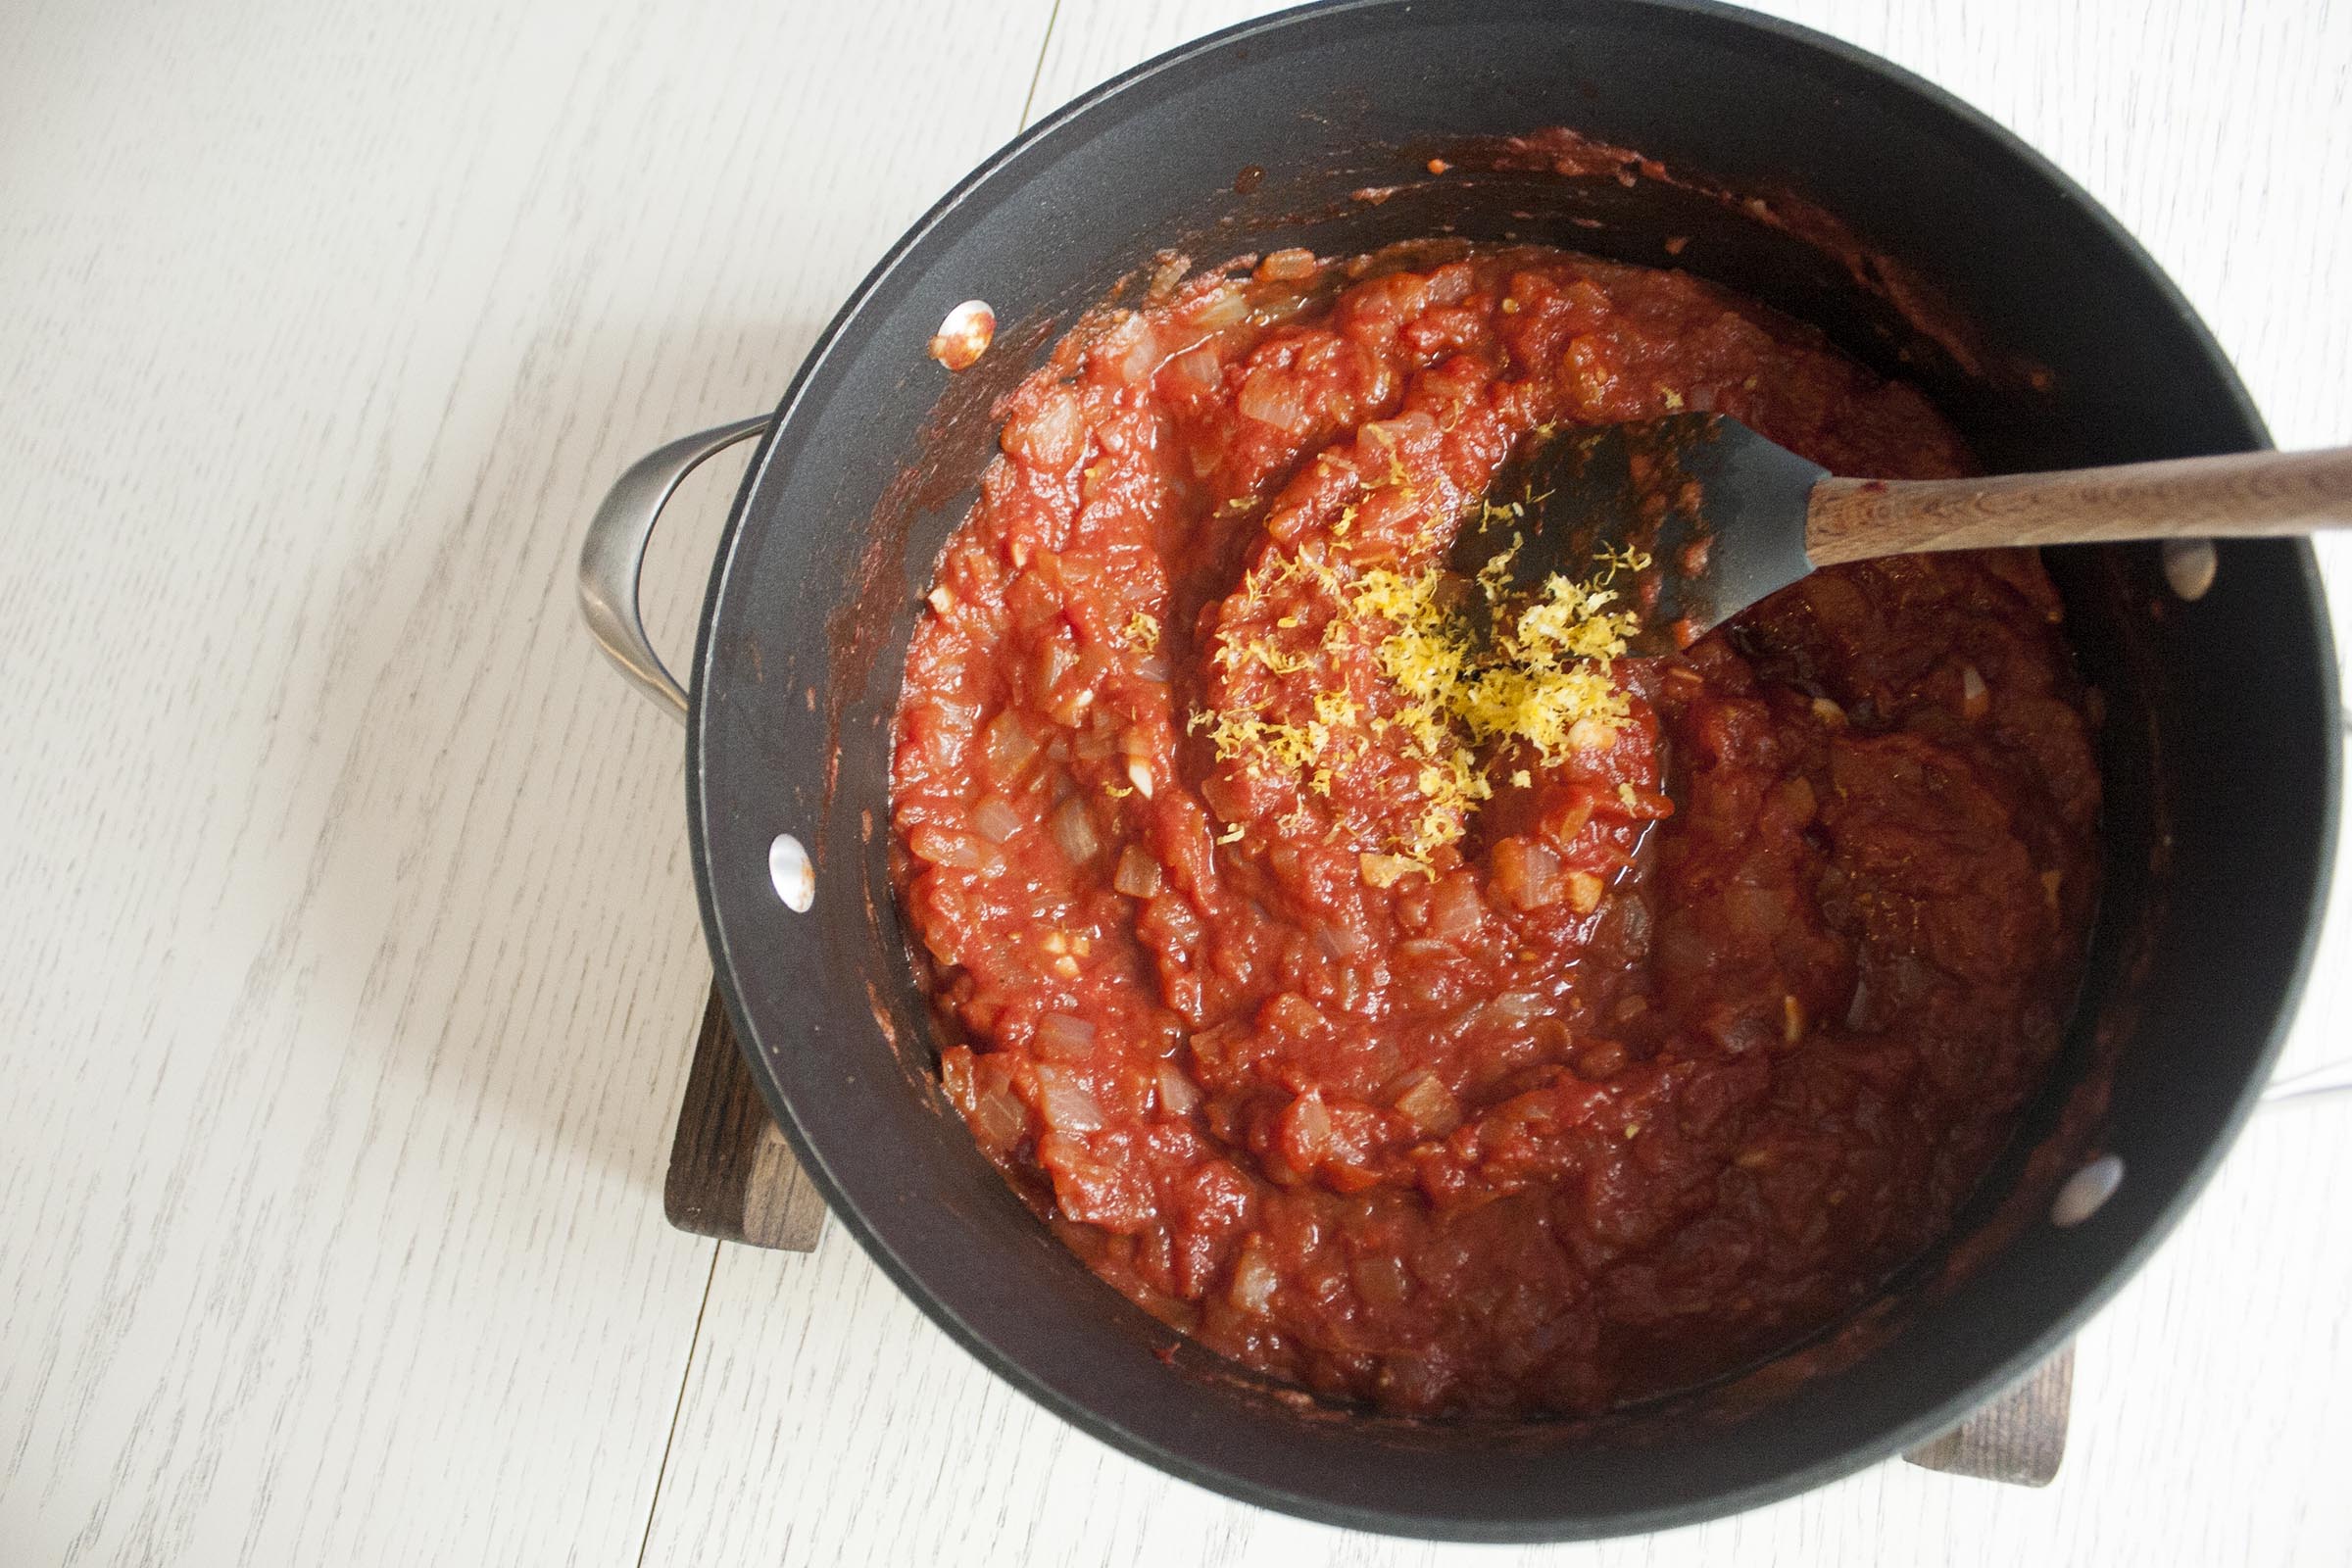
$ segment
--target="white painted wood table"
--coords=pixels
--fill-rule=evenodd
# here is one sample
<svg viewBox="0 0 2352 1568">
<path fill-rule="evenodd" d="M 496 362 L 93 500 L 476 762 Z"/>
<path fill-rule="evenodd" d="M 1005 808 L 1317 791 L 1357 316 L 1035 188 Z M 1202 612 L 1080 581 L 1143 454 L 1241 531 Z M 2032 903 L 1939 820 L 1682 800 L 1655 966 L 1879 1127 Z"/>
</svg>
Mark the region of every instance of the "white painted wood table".
<svg viewBox="0 0 2352 1568">
<path fill-rule="evenodd" d="M 706 975 L 683 835 L 677 730 L 600 666 L 576 625 L 569 576 L 580 525 L 619 467 L 665 437 L 769 407 L 839 298 L 914 214 L 1020 125 L 1120 68 L 1250 10 L 1235 0 L 658 4 L 640 0 L 21 1 L 0 11 L 0 646 L 8 739 L 0 779 L 0 1563 L 2343 1563 L 2352 1552 L 2351 1135 L 2335 1106 L 2265 1116 L 2160 1256 L 2082 1339 L 2072 1452 L 2055 1487 L 2034 1494 L 1889 1465 L 1746 1518 L 1595 1548 L 1470 1551 L 1349 1536 L 1233 1505 L 1113 1454 L 1001 1387 L 902 1299 L 837 1228 L 812 1257 L 719 1247 L 664 1228 L 657 1189 Z M 1783 0 L 1772 8 L 1894 57 L 2012 124 L 2116 210 L 2206 313 L 2285 445 L 2352 439 L 2352 7 L 2316 0 L 2240 9 L 2188 0 Z M 658 636 L 683 646 L 729 481 L 718 478 L 661 538 L 649 577 Z M 2352 1033 L 2343 897 L 2289 1063 Z"/>
</svg>

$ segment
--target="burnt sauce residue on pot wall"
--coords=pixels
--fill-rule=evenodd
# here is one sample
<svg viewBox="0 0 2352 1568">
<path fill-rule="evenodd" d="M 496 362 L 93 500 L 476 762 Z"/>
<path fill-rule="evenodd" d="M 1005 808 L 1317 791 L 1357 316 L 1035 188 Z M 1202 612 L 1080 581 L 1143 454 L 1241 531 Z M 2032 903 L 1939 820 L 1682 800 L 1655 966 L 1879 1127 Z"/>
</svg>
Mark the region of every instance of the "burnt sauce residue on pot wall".
<svg viewBox="0 0 2352 1568">
<path fill-rule="evenodd" d="M 1243 202 L 1230 201 L 1176 243 L 1200 256 L 1218 257 L 1250 242 L 1302 244 L 1326 253 L 1358 253 L 1398 241 L 1442 236 L 1553 244 L 1634 264 L 1690 270 L 1822 329 L 1842 349 L 1885 376 L 1917 381 L 1963 427 L 1993 471 L 2034 466 L 2056 388 L 2049 368 L 1985 341 L 1921 267 L 1888 254 L 1834 214 L 1789 187 L 1733 188 L 1706 173 L 1556 125 L 1520 133 L 1362 144 L 1342 165 L 1255 175 Z"/>
<path fill-rule="evenodd" d="M 839 783 L 837 772 L 845 714 L 866 697 L 877 672 L 897 680 L 895 654 L 903 653 L 907 622 L 922 585 L 908 574 L 909 541 L 927 520 L 939 538 L 969 506 L 979 474 L 996 452 L 997 405 L 1033 368 L 1034 355 L 1054 336 L 1054 320 L 1034 318 L 995 332 L 988 351 L 961 371 L 950 372 L 927 357 L 927 343 L 909 343 L 907 374 L 936 376 L 943 385 L 908 459 L 890 474 L 869 515 L 856 573 L 826 617 L 827 665 L 824 686 L 828 743 L 824 803 L 829 809 Z M 895 707 L 865 703 L 871 723 L 883 723 Z M 920 554 L 923 579 L 930 575 L 931 555 Z M 885 672 L 882 660 L 886 652 L 895 656 Z"/>
<path fill-rule="evenodd" d="M 1840 266 L 1856 288 L 1886 304 L 1923 342 L 1944 355 L 1962 374 L 2016 389 L 2049 390 L 2047 369 L 1989 354 L 1974 330 L 1915 269 L 1870 246 L 1840 220 L 1795 193 L 1736 192 L 1699 175 L 1674 170 L 1639 152 L 1556 127 L 1525 135 L 1484 138 L 1448 143 L 1444 160 L 1460 172 L 1550 172 L 1567 179 L 1606 179 L 1628 190 L 1647 181 L 1698 195 L 1797 240 Z M 1686 244 L 1668 247 L 1674 262 L 1700 267 Z M 1897 345 L 1898 357 L 1920 358 L 1916 345 Z"/>
<path fill-rule="evenodd" d="M 858 878 L 861 915 L 855 937 L 868 1011 L 910 1092 L 951 1125 L 943 1130 L 960 1137 L 954 1114 L 936 1093 L 935 1038 L 952 1038 L 952 1022 L 928 1006 L 928 963 L 918 947 L 906 942 L 889 900 L 888 858 L 898 853 L 876 821 L 886 790 L 888 725 L 894 716 L 907 633 L 940 543 L 972 504 L 978 476 L 996 453 L 1001 401 L 1030 370 L 1060 323 L 1050 314 L 995 329 L 986 351 L 953 373 L 931 356 L 924 340 L 907 343 L 906 376 L 936 376 L 941 386 L 907 460 L 892 470 L 869 515 L 853 577 L 838 590 L 810 584 L 811 595 L 838 593 L 825 619 L 822 700 L 826 735 L 822 800 L 813 857 L 821 873 L 839 854 L 867 867 Z M 836 845 L 831 825 L 849 817 L 836 808 L 848 725 L 869 727 L 882 758 L 872 802 L 858 804 L 857 842 Z M 928 1017 L 932 1034 L 898 1025 Z M 890 695 L 881 701 L 875 682 L 888 682 Z"/>
</svg>

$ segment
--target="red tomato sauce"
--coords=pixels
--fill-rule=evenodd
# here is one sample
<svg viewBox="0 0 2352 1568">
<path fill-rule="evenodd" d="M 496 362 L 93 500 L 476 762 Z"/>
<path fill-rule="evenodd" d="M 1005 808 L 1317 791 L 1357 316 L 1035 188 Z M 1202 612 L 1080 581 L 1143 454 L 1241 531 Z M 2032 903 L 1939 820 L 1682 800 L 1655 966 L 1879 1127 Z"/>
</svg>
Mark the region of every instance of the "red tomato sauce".
<svg viewBox="0 0 2352 1568">
<path fill-rule="evenodd" d="M 1396 719 L 1402 699 L 1365 642 L 1330 628 L 1362 572 L 1432 564 L 1528 431 L 1716 409 L 1840 473 L 1918 478 L 1966 471 L 1966 449 L 1915 390 L 1875 377 L 1809 330 L 1694 278 L 1546 250 L 1453 250 L 1318 264 L 1298 252 L 1194 278 L 1157 303 L 1081 327 L 1004 405 L 1003 454 L 946 551 L 907 658 L 893 773 L 894 870 L 947 1037 L 940 1077 L 981 1146 L 1096 1273 L 1161 1319 L 1242 1363 L 1331 1396 L 1411 1413 L 1591 1411 L 1721 1375 L 1831 1323 L 1938 1237 L 2003 1142 L 2061 1039 L 2095 898 L 2099 777 L 2055 592 L 2033 553 L 1927 557 L 1824 570 L 1671 658 L 1615 661 L 1627 716 L 1557 759 L 1489 758 L 1494 791 L 1423 854 L 1433 802 Z M 1250 714 L 1347 744 L 1245 766 L 1210 738 L 1218 713 Z"/>
</svg>

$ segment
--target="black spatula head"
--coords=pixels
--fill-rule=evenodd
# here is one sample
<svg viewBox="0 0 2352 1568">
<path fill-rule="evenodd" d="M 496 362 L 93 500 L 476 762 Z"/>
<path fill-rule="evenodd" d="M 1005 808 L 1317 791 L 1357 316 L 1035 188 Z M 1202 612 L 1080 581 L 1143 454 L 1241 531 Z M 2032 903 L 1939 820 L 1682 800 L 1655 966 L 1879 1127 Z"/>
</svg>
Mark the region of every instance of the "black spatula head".
<svg viewBox="0 0 2352 1568">
<path fill-rule="evenodd" d="M 1530 436 L 1496 479 L 1483 519 L 1465 525 L 1449 556 L 1451 568 L 1473 576 L 1519 535 L 1523 541 L 1507 566 L 1506 587 L 1533 595 L 1553 573 L 1586 582 L 1634 551 L 1650 564 L 1638 573 L 1619 567 L 1611 585 L 1641 616 L 1642 631 L 1631 647 L 1637 655 L 1671 652 L 1811 570 L 1804 547 L 1807 501 L 1824 470 L 1723 415 L 1686 414 L 1643 423 L 1558 429 Z"/>
</svg>

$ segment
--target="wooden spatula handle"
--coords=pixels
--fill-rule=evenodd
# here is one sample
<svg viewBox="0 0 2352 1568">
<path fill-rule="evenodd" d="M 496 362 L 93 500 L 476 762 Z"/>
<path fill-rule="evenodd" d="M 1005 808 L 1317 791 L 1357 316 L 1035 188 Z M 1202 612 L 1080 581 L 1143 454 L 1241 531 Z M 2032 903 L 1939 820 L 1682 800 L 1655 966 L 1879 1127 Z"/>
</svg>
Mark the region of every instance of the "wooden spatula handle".
<svg viewBox="0 0 2352 1568">
<path fill-rule="evenodd" d="M 2183 537 L 2275 536 L 2352 526 L 2352 447 L 2300 453 L 2262 452 L 2077 470 L 1956 480 L 1893 481 L 1829 478 L 1814 486 L 1808 508 L 1805 552 L 1815 566 L 1890 555 L 1978 548 Z"/>
</svg>

